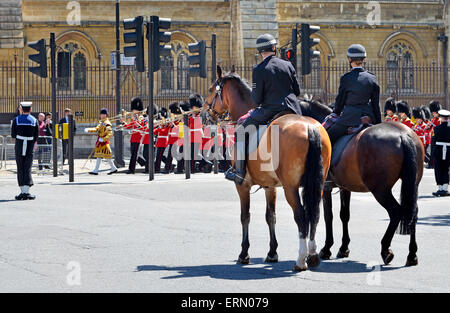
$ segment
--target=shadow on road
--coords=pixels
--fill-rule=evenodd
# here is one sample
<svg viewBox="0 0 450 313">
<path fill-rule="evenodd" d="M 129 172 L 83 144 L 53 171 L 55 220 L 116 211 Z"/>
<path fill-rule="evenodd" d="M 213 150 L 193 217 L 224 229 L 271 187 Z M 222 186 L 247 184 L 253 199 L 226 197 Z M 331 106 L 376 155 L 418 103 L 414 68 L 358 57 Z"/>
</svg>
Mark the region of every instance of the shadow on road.
<svg viewBox="0 0 450 313">
<path fill-rule="evenodd" d="M 9 202 L 14 202 L 18 200 L 13 199 L 15 200 L 0 200 L 0 203 Z"/>
<path fill-rule="evenodd" d="M 448 215 L 437 215 L 420 218 L 419 219 L 417 223 L 418 225 L 437 226 L 449 226 L 450 224 L 450 214 L 446 214 Z"/>
<path fill-rule="evenodd" d="M 301 275 L 301 273 L 293 272 L 294 261 L 283 261 L 276 263 L 265 263 L 263 259 L 252 259 L 251 265 L 226 264 L 170 267 L 169 266 L 149 265 L 141 265 L 136 267 L 136 272 L 157 271 L 163 271 L 174 272 L 174 275 L 163 277 L 163 279 L 192 278 L 193 277 L 208 277 L 216 279 L 237 280 L 254 280 L 280 278 Z M 361 273 L 374 271 L 365 264 L 353 261 L 336 262 L 332 260 L 330 261 L 323 261 L 318 268 L 313 269 L 314 272 L 333 273 Z M 402 267 L 392 267 L 380 267 L 381 271 L 400 269 Z M 265 265 L 262 267 L 256 267 L 253 265 Z"/>
</svg>

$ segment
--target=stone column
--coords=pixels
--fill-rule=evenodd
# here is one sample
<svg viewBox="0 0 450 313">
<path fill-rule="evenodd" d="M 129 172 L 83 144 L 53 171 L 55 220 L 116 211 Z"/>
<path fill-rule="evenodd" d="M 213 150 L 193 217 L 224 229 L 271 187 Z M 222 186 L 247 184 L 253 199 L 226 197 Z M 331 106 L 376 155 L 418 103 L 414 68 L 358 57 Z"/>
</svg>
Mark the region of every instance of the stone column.
<svg viewBox="0 0 450 313">
<path fill-rule="evenodd" d="M 231 31 L 230 40 L 230 45 L 231 65 L 242 66 L 244 63 L 244 50 L 243 43 L 242 24 L 241 17 L 240 0 L 231 0 L 231 26 L 230 33 Z"/>
</svg>

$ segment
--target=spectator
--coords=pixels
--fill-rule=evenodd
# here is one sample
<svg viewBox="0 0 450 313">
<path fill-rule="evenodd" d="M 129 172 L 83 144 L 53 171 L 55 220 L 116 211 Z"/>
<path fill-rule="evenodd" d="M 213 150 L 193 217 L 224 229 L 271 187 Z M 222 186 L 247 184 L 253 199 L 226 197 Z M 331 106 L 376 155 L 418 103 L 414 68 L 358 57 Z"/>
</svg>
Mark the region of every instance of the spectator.
<svg viewBox="0 0 450 313">
<path fill-rule="evenodd" d="M 62 140 L 63 148 L 63 166 L 65 162 L 65 161 L 68 157 L 68 143 L 69 143 L 68 139 L 64 139 Z M 67 117 L 71 114 L 71 110 L 70 108 L 66 108 L 64 111 L 64 115 L 65 115 L 60 121 L 60 122 L 58 123 L 63 124 L 69 123 L 69 118 Z M 76 124 L 74 119 L 73 130 L 74 135 L 76 131 Z"/>
</svg>

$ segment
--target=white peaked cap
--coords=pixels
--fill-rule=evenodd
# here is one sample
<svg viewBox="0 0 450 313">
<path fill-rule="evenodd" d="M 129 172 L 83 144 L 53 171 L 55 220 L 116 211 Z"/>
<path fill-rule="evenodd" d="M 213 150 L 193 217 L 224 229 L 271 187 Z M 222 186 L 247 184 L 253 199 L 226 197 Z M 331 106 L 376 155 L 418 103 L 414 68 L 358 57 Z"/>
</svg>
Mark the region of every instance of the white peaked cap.
<svg viewBox="0 0 450 313">
<path fill-rule="evenodd" d="M 30 101 L 26 101 L 28 102 L 20 102 L 21 107 L 30 107 L 32 106 L 32 102 Z"/>
</svg>

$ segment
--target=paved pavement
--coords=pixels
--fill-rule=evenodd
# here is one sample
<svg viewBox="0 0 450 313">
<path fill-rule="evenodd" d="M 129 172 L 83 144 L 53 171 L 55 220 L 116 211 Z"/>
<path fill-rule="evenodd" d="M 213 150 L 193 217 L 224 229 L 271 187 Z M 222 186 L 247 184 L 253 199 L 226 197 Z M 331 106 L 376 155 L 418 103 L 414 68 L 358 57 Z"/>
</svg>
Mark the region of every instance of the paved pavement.
<svg viewBox="0 0 450 313">
<path fill-rule="evenodd" d="M 419 266 L 405 268 L 409 237 L 396 235 L 391 246 L 396 256 L 390 266 L 381 266 L 380 241 L 387 226 L 387 214 L 370 194 L 353 194 L 350 228 L 351 241 L 349 258 L 322 262 L 318 269 L 297 274 L 291 271 L 297 255 L 298 243 L 297 229 L 291 211 L 281 191 L 278 195 L 277 219 L 278 253 L 281 261 L 276 264 L 265 264 L 264 259 L 268 250 L 268 229 L 264 219 L 265 209 L 264 193 L 260 191 L 252 196 L 252 220 L 250 226 L 250 253 L 252 264 L 244 266 L 235 264 L 240 248 L 241 233 L 238 196 L 232 183 L 225 181 L 222 175 L 197 174 L 189 181 L 178 175 L 157 175 L 155 182 L 149 182 L 145 174 L 106 176 L 105 171 L 97 177 L 88 176 L 79 165 L 75 183 L 68 183 L 68 176 L 54 178 L 47 175 L 36 176 L 32 191 L 39 197 L 34 201 L 23 202 L 11 201 L 18 190 L 14 175 L 4 171 L 0 177 L 0 292 L 245 292 L 450 292 L 450 286 L 450 198 L 431 198 L 434 187 L 433 172 L 427 169 L 420 187 L 418 236 L 419 252 Z M 337 206 L 335 212 L 335 245 L 332 251 L 337 252 L 341 231 Z M 322 218 L 318 228 L 318 242 L 320 248 L 324 241 L 324 226 Z M 338 194 L 333 198 L 338 204 Z"/>
</svg>

